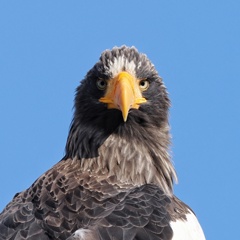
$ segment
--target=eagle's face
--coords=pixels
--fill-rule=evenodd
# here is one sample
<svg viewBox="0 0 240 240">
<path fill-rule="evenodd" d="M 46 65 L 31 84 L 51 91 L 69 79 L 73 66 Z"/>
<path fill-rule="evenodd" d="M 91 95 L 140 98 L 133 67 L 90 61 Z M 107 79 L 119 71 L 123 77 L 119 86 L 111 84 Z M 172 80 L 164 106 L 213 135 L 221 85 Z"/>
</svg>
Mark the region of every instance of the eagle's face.
<svg viewBox="0 0 240 240">
<path fill-rule="evenodd" d="M 129 48 L 124 46 L 119 48 L 115 48 L 103 52 L 99 60 L 87 74 L 85 78 L 77 89 L 75 101 L 75 111 L 66 146 L 66 155 L 64 159 L 78 159 L 85 168 L 97 173 L 100 171 L 106 173 L 110 176 L 116 176 L 119 181 L 126 181 L 135 184 L 150 183 L 154 182 L 162 185 L 166 192 L 171 192 L 172 184 L 172 180 L 176 175 L 169 158 L 168 149 L 170 141 L 168 119 L 168 115 L 169 101 L 165 87 L 153 65 L 144 54 L 140 54 L 135 48 Z M 113 169 L 109 166 L 119 166 Z M 131 170 L 131 174 L 128 174 L 128 170 Z"/>
<path fill-rule="evenodd" d="M 133 121 L 142 124 L 148 124 L 160 127 L 162 122 L 166 122 L 168 113 L 169 101 L 166 91 L 161 79 L 158 74 L 153 65 L 145 55 L 139 53 L 134 47 L 130 48 L 123 46 L 123 47 L 105 51 L 101 55 L 100 59 L 88 73 L 77 90 L 76 101 L 76 116 L 82 119 L 87 116 L 85 120 L 90 122 L 97 118 L 99 124 L 105 122 L 108 129 L 116 128 L 116 125 L 129 124 Z"/>
</svg>

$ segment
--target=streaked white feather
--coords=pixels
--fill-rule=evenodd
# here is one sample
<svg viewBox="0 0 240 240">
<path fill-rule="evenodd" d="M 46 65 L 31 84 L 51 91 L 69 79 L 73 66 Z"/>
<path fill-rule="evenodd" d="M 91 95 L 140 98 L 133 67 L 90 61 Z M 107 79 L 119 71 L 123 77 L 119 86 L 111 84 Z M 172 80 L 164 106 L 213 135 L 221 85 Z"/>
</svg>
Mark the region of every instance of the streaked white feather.
<svg viewBox="0 0 240 240">
<path fill-rule="evenodd" d="M 135 61 L 130 61 L 124 56 L 120 56 L 116 58 L 114 58 L 113 63 L 111 60 L 109 63 L 109 67 L 108 72 L 112 74 L 112 77 L 114 77 L 118 75 L 123 69 L 134 76 L 135 76 L 135 70 L 136 66 L 134 62 Z"/>
</svg>

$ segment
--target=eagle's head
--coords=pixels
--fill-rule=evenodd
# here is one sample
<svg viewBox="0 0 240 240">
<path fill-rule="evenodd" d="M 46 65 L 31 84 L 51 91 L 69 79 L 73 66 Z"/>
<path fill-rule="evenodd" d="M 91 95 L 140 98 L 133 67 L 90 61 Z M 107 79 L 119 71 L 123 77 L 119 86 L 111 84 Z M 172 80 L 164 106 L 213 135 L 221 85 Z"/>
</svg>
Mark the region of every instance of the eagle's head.
<svg viewBox="0 0 240 240">
<path fill-rule="evenodd" d="M 115 142 L 121 142 L 123 138 L 125 140 L 121 144 L 132 143 L 132 151 L 137 148 L 143 145 L 146 152 L 141 154 L 149 154 L 150 158 L 157 162 L 164 159 L 169 162 L 168 147 L 170 141 L 168 119 L 168 111 L 170 103 L 166 89 L 154 66 L 150 61 L 145 54 L 139 53 L 135 47 L 116 47 L 111 50 L 107 50 L 102 53 L 99 60 L 87 74 L 76 91 L 75 104 L 75 111 L 66 147 L 66 154 L 65 159 L 70 158 L 87 159 L 99 157 L 99 150 L 110 136 L 115 136 Z M 170 175 L 174 175 L 172 168 Z M 122 159 L 123 155 L 118 157 Z"/>
</svg>

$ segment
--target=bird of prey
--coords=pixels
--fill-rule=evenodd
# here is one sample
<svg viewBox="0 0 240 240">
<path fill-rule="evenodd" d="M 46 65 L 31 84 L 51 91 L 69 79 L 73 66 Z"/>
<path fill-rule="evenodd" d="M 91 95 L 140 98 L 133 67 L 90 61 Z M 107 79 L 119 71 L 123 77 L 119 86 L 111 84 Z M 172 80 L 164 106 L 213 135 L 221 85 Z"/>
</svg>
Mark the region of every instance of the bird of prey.
<svg viewBox="0 0 240 240">
<path fill-rule="evenodd" d="M 169 131 L 168 113 L 170 102 L 165 86 L 154 66 L 145 54 L 139 53 L 135 47 L 122 46 L 107 50 L 102 53 L 99 60 L 87 74 L 76 90 L 74 114 L 66 144 L 65 157 L 41 176 L 26 190 L 15 195 L 13 199 L 5 208 L 0 215 L 0 240 L 11 240 L 47 240 L 51 239 L 78 240 L 204 240 L 205 238 L 199 222 L 191 209 L 173 194 L 173 183 L 176 178 L 176 174 L 169 153 L 170 136 Z"/>
</svg>

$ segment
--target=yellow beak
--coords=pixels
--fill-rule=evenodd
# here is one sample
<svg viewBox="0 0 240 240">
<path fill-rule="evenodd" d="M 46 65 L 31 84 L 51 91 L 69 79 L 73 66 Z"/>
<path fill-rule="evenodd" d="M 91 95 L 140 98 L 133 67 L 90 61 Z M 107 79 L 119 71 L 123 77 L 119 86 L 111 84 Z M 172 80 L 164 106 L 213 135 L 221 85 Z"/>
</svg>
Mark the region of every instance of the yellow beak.
<svg viewBox="0 0 240 240">
<path fill-rule="evenodd" d="M 109 81 L 105 96 L 99 99 L 99 101 L 103 103 L 107 103 L 109 109 L 115 108 L 121 110 L 124 122 L 128 121 L 127 120 L 128 114 L 130 109 L 133 108 L 138 109 L 140 104 L 146 102 L 146 99 L 142 97 L 141 90 L 140 92 L 139 85 L 139 80 L 135 79 L 132 75 L 126 72 L 120 72 L 116 77 Z"/>
</svg>

